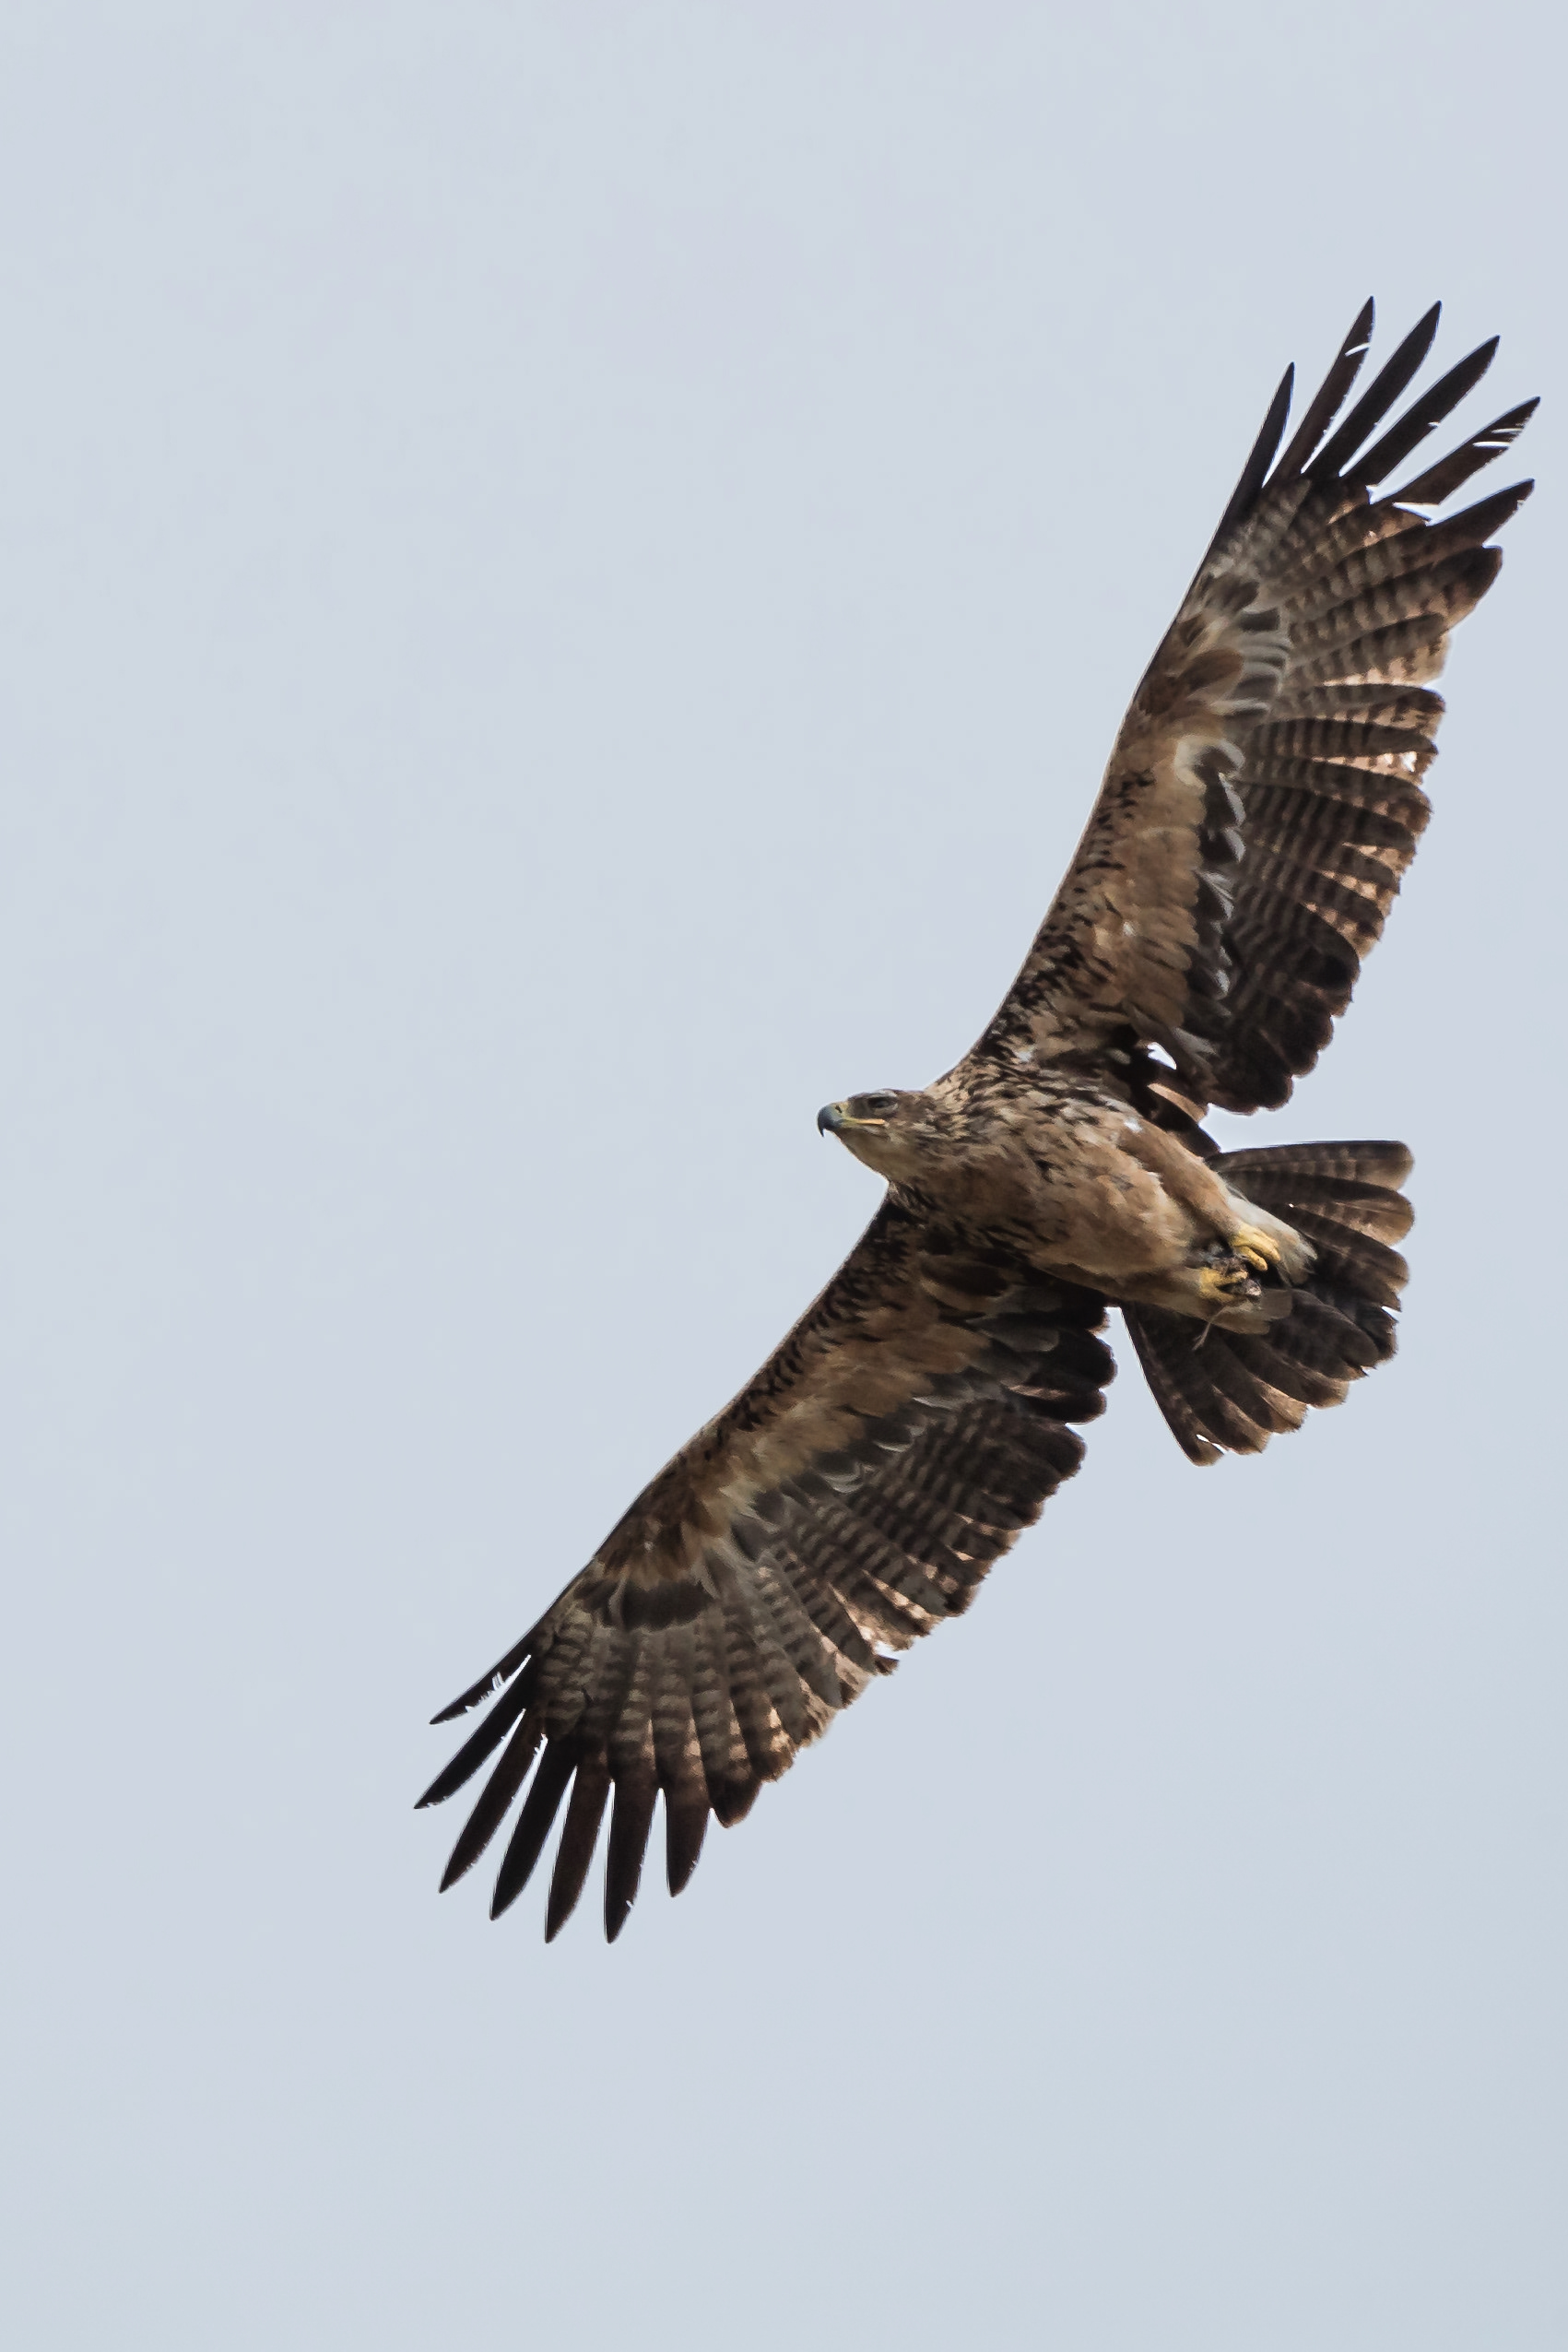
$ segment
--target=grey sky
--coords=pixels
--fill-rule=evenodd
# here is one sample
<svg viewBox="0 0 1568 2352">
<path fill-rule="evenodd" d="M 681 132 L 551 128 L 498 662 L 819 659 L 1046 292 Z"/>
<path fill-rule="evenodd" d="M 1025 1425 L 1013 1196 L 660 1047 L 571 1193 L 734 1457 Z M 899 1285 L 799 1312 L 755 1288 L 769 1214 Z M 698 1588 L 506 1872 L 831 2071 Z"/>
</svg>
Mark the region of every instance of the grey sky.
<svg viewBox="0 0 1568 2352">
<path fill-rule="evenodd" d="M 1547 2352 L 1568 2338 L 1564 2267 L 1562 884 L 1562 17 L 1543 6 L 808 5 L 7 5 L 0 9 L 0 963 L 6 1811 L 5 2295 L 18 2345 L 191 2347 L 1043 2346 L 1054 2352 Z M 866 1698 L 667 1902 L 654 1873 L 613 1953 L 584 1912 L 547 1952 L 538 1890 L 491 1928 L 482 1875 L 435 1897 L 454 1820 L 408 1810 L 452 1743 L 423 1720 L 526 1626 L 659 1462 L 759 1362 L 870 1213 L 875 1183 L 813 1131 L 824 1098 L 943 1069 L 992 1011 L 1074 843 L 1122 706 L 1208 537 L 1285 360 L 1315 379 L 1368 290 L 1386 344 L 1443 294 L 1442 366 L 1498 328 L 1503 356 L 1465 420 L 1549 395 L 1522 455 L 1544 490 L 1509 531 L 1503 580 L 1456 643 L 1432 832 L 1339 1042 L 1289 1110 L 1246 1140 L 1397 1134 L 1416 1151 L 1414 1278 L 1397 1364 L 1256 1462 L 1189 1469 L 1126 1360 L 1084 1470 L 957 1625 Z"/>
</svg>

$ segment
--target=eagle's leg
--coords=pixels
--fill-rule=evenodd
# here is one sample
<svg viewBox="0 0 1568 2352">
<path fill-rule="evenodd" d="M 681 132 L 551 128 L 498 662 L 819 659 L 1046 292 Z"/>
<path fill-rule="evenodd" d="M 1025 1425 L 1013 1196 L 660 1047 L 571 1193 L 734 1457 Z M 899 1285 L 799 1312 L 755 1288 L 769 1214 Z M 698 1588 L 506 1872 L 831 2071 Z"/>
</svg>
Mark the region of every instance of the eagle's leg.
<svg viewBox="0 0 1568 2352">
<path fill-rule="evenodd" d="M 1165 1197 L 1186 1211 L 1194 1226 L 1188 1266 L 1201 1266 L 1205 1274 L 1218 1271 L 1207 1263 L 1215 1240 L 1253 1275 L 1275 1275 L 1289 1287 L 1303 1281 L 1315 1255 L 1311 1244 L 1291 1226 L 1233 1188 L 1219 1172 L 1173 1137 L 1138 1121 L 1124 1121 L 1116 1148 L 1157 1176 Z"/>
</svg>

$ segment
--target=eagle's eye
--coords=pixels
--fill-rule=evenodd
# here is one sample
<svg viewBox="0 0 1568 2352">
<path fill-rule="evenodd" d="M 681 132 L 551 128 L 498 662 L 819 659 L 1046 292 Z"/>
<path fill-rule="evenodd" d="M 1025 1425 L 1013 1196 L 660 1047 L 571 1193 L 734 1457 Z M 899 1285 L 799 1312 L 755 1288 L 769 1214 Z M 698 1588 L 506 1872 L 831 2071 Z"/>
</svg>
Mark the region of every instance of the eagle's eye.
<svg viewBox="0 0 1568 2352">
<path fill-rule="evenodd" d="M 895 1092 L 878 1092 L 860 1097 L 858 1106 L 864 1115 L 875 1117 L 884 1117 L 890 1115 L 897 1108 L 899 1098 Z"/>
</svg>

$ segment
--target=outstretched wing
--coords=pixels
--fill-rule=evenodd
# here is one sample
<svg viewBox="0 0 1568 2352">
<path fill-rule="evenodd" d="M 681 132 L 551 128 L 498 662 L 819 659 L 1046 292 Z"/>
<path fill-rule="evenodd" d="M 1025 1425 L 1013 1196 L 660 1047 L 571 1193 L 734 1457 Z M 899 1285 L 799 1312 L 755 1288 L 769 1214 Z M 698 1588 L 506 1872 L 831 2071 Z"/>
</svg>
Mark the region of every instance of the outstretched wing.
<svg viewBox="0 0 1568 2352">
<path fill-rule="evenodd" d="M 1419 371 L 1437 328 L 1434 305 L 1341 422 L 1337 422 L 1370 342 L 1373 306 L 1369 301 L 1277 466 L 1293 379 L 1288 372 L 1206 558 L 1123 723 L 1089 827 L 1017 982 L 971 1058 L 972 1064 L 1150 1044 L 1170 1055 L 1191 1097 L 1239 1112 L 1281 1105 L 1326 1045 L 1381 929 L 1431 810 L 1421 786 L 1444 704 L 1428 684 L 1443 668 L 1449 633 L 1495 579 L 1502 553 L 1486 543 L 1530 491 L 1526 481 L 1439 522 L 1433 512 L 1517 438 L 1537 403 L 1514 408 L 1394 494 L 1373 494 L 1486 372 L 1496 338 L 1464 359 L 1373 443 L 1373 436 Z"/>
<path fill-rule="evenodd" d="M 1098 1415 L 1113 1360 L 1097 1337 L 1104 1302 L 1087 1291 L 1052 1284 L 937 1230 L 890 1197 L 830 1285 L 748 1386 L 649 1485 L 598 1554 L 519 1644 L 436 1720 L 440 1723 L 493 1698 L 488 1718 L 419 1802 L 438 1803 L 464 1786 L 506 1742 L 449 1861 L 443 1888 L 474 1864 L 534 1774 L 496 1879 L 492 1917 L 522 1892 L 571 1789 L 548 1902 L 547 1938 L 563 1924 L 581 1895 L 607 1799 L 614 1789 L 606 1884 L 606 1934 L 617 1936 L 636 1893 L 657 1794 L 664 1793 L 669 1889 L 678 1893 L 695 1869 L 710 1811 L 727 1826 L 914 1638 L 967 1608 L 986 1571 L 1079 1462 L 1083 1445 L 1068 1424 Z"/>
</svg>

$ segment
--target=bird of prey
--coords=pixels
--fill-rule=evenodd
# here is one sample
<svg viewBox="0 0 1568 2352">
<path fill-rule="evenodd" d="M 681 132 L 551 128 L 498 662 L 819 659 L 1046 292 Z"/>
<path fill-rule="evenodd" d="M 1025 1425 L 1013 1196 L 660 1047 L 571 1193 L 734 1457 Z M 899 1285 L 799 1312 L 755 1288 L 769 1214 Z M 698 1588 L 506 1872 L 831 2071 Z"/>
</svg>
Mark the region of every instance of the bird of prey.
<svg viewBox="0 0 1568 2352">
<path fill-rule="evenodd" d="M 1278 1109 L 1318 1059 L 1424 831 L 1447 637 L 1495 580 L 1502 554 L 1490 541 L 1532 488 L 1517 483 L 1443 519 L 1438 510 L 1517 438 L 1537 403 L 1516 406 L 1391 493 L 1382 488 L 1487 372 L 1496 338 L 1467 356 L 1384 428 L 1432 347 L 1435 305 L 1346 411 L 1373 333 L 1369 301 L 1282 452 L 1293 377 L 1288 371 L 1196 577 L 1131 702 L 1078 851 L 1009 992 L 972 1051 L 925 1090 L 862 1093 L 828 1105 L 817 1124 L 887 1180 L 882 1204 L 844 1263 L 752 1380 L 655 1475 L 588 1563 L 500 1662 L 433 1720 L 490 1710 L 419 1802 L 442 1802 L 496 1758 L 446 1868 L 444 1887 L 476 1862 L 533 1775 L 497 1873 L 492 1917 L 519 1896 L 567 1800 L 547 1904 L 548 1939 L 577 1905 L 609 1797 L 605 1931 L 613 1941 L 629 1915 L 660 1794 L 671 1893 L 689 1882 L 712 1814 L 728 1826 L 914 1638 L 968 1608 L 987 1571 L 1078 1467 L 1114 1364 L 1101 1333 L 1114 1305 L 1174 1437 L 1196 1464 L 1258 1450 L 1390 1356 L 1405 1266 L 1407 1151 L 1389 1141 L 1218 1150 L 1199 1123 L 1207 1110 Z"/>
</svg>

